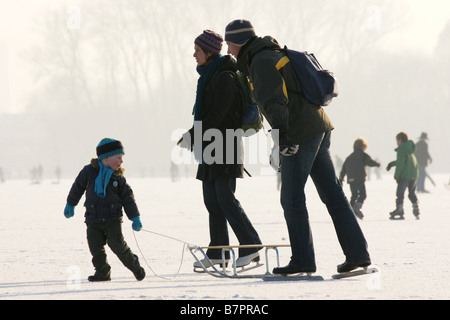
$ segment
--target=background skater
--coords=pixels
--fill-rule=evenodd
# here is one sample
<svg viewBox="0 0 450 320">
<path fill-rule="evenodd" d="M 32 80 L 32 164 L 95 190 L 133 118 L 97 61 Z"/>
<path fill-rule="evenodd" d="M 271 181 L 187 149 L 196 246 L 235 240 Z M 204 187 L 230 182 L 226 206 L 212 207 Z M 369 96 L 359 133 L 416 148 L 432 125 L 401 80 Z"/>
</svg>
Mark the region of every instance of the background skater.
<svg viewBox="0 0 450 320">
<path fill-rule="evenodd" d="M 414 154 L 415 148 L 414 142 L 412 140 L 408 140 L 407 134 L 401 131 L 396 137 L 398 148 L 395 150 L 397 154 L 396 160 L 389 163 L 387 167 L 388 172 L 394 165 L 396 167 L 394 177 L 397 182 L 396 199 L 396 209 L 390 213 L 392 219 L 404 219 L 404 211 L 403 204 L 405 191 L 408 189 L 408 197 L 412 203 L 414 216 L 418 219 L 420 214 L 418 203 L 418 199 L 415 192 L 416 190 L 416 182 L 418 175 L 418 166 L 416 158 Z"/>
<path fill-rule="evenodd" d="M 365 151 L 368 147 L 368 143 L 364 138 L 359 138 L 355 140 L 353 148 L 355 150 L 345 160 L 341 170 L 339 179 L 341 183 L 343 182 L 345 175 L 347 175 L 347 181 L 350 187 L 351 193 L 352 193 L 350 203 L 356 216 L 362 220 L 364 216 L 361 209 L 367 196 L 366 192 L 365 181 L 367 175 L 366 166 L 375 167 L 380 167 L 379 163 L 371 158 Z"/>
</svg>

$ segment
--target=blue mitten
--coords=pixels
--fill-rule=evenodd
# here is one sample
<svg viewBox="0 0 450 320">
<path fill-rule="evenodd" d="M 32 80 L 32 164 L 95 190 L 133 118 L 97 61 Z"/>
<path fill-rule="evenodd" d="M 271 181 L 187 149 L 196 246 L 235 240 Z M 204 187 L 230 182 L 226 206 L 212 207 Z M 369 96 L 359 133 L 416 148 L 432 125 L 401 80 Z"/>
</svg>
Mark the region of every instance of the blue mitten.
<svg viewBox="0 0 450 320">
<path fill-rule="evenodd" d="M 134 218 L 133 218 L 130 220 L 134 223 L 132 223 L 132 228 L 133 230 L 138 232 L 139 231 L 142 229 L 142 224 L 139 216 Z"/>
<path fill-rule="evenodd" d="M 74 216 L 74 206 L 72 206 L 68 204 L 66 204 L 64 211 L 64 215 L 66 218 L 70 218 Z"/>
</svg>

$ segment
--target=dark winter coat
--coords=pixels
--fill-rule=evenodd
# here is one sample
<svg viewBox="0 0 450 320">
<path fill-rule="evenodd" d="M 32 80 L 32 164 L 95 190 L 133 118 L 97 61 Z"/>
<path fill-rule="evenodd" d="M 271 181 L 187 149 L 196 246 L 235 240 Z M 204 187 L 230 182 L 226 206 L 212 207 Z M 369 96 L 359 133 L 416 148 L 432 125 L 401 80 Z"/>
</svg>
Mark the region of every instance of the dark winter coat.
<svg viewBox="0 0 450 320">
<path fill-rule="evenodd" d="M 428 166 L 429 162 L 431 162 L 431 157 L 428 151 L 428 145 L 427 143 L 423 138 L 416 143 L 415 148 L 416 146 L 415 155 L 419 166 L 426 167 Z"/>
<path fill-rule="evenodd" d="M 340 179 L 342 182 L 346 174 L 347 176 L 347 183 L 360 183 L 365 181 L 367 174 L 366 170 L 366 166 L 373 167 L 379 167 L 380 165 L 377 161 L 373 160 L 367 153 L 360 149 L 356 149 L 353 153 L 348 156 L 344 162 L 340 174 Z"/>
<path fill-rule="evenodd" d="M 279 50 L 280 46 L 274 38 L 268 36 L 263 38 L 256 37 L 252 39 L 240 50 L 238 58 L 238 69 L 249 76 L 254 88 L 255 97 L 270 125 L 275 129 L 280 129 L 280 135 L 286 133 L 291 142 L 299 144 L 316 136 L 321 133 L 332 130 L 333 126 L 323 108 L 307 101 L 304 97 L 300 82 L 286 54 Z"/>
<path fill-rule="evenodd" d="M 124 170 L 121 168 L 113 173 L 108 184 L 106 191 L 106 198 L 99 198 L 95 191 L 95 180 L 99 173 L 99 168 L 98 159 L 92 159 L 90 164 L 84 167 L 80 172 L 72 186 L 67 199 L 68 204 L 74 206 L 78 204 L 85 192 L 86 198 L 84 205 L 86 207 L 85 218 L 85 223 L 99 223 L 123 217 L 122 209 L 123 207 L 129 219 L 131 219 L 140 215 L 137 207 L 133 193 L 124 176 Z"/>
<path fill-rule="evenodd" d="M 239 156 L 243 157 L 242 142 L 242 137 L 231 138 L 226 134 L 227 128 L 233 131 L 241 127 L 240 118 L 240 113 L 242 110 L 242 104 L 237 85 L 237 79 L 235 78 L 236 66 L 236 62 L 234 58 L 229 55 L 225 57 L 225 62 L 216 72 L 206 87 L 203 99 L 201 119 L 202 123 L 202 138 L 207 129 L 215 129 L 219 130 L 223 138 L 222 157 L 217 157 L 218 160 L 213 163 L 200 163 L 198 167 L 197 176 L 198 180 L 207 181 L 219 177 L 226 177 L 243 178 L 243 161 Z M 215 150 L 212 144 L 215 141 L 203 141 L 202 150 Z M 190 129 L 191 141 L 195 144 L 194 129 Z M 213 151 L 211 156 L 216 157 L 217 154 Z"/>
</svg>

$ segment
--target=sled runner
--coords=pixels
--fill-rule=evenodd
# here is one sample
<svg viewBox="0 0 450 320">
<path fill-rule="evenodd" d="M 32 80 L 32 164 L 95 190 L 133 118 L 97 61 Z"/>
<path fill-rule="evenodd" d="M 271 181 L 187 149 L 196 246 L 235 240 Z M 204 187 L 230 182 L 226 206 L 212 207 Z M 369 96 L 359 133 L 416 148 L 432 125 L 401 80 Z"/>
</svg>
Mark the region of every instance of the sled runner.
<svg viewBox="0 0 450 320">
<path fill-rule="evenodd" d="M 269 250 L 274 250 L 276 254 L 277 266 L 279 266 L 279 255 L 278 248 L 283 247 L 290 247 L 290 245 L 284 244 L 277 245 L 245 245 L 223 246 L 207 246 L 207 247 L 191 246 L 187 247 L 196 261 L 200 264 L 201 268 L 194 268 L 194 272 L 202 272 L 207 273 L 215 277 L 222 278 L 263 278 L 267 276 L 274 276 L 269 269 Z M 262 266 L 263 264 L 258 261 L 243 267 L 236 267 L 236 255 L 234 249 L 239 249 L 242 248 L 265 248 L 266 268 L 266 274 L 242 274 L 242 273 Z M 222 250 L 222 260 L 219 266 L 214 265 L 205 253 L 204 249 L 217 249 Z M 232 271 L 231 273 L 226 270 L 227 264 L 225 258 L 225 252 L 231 252 L 232 262 Z M 203 259 L 208 262 L 209 267 L 207 267 L 200 261 Z M 200 253 L 202 257 L 200 259 L 196 253 Z"/>
<path fill-rule="evenodd" d="M 348 272 L 340 273 L 332 275 L 332 278 L 335 279 L 340 279 L 352 277 L 357 276 L 370 274 L 375 273 L 379 271 L 377 268 L 373 267 L 366 267 L 361 269 Z"/>
</svg>

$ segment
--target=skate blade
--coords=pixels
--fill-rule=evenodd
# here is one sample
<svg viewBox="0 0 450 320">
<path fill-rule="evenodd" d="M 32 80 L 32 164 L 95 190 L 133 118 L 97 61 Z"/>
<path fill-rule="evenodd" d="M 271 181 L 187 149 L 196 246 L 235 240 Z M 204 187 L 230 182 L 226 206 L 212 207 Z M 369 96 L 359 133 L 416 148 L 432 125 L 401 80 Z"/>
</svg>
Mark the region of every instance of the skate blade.
<svg viewBox="0 0 450 320">
<path fill-rule="evenodd" d="M 377 268 L 373 267 L 365 267 L 367 268 L 358 269 L 353 271 L 340 273 L 332 275 L 332 278 L 335 279 L 340 279 L 364 275 L 375 273 L 380 271 Z"/>
<path fill-rule="evenodd" d="M 263 281 L 323 281 L 324 279 L 323 277 L 319 275 L 305 274 L 301 274 L 283 275 L 273 274 L 269 274 L 262 277 Z"/>
<path fill-rule="evenodd" d="M 249 271 L 260 267 L 264 265 L 263 263 L 257 262 L 255 260 L 255 264 L 252 265 L 251 263 L 245 266 L 240 267 L 236 267 L 236 273 L 241 273 Z"/>
</svg>

